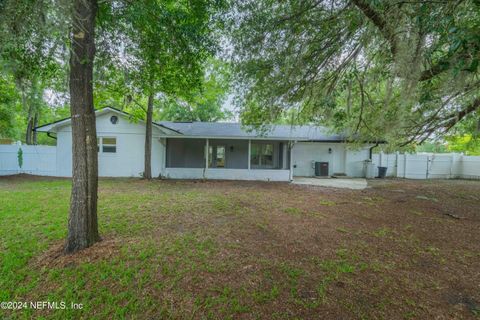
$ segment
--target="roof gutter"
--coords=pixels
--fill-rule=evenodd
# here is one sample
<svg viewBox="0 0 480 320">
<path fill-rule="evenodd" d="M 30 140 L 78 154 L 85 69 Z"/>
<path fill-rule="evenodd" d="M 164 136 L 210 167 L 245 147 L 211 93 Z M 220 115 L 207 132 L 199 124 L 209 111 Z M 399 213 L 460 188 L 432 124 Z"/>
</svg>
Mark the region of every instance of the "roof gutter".
<svg viewBox="0 0 480 320">
<path fill-rule="evenodd" d="M 178 130 L 172 128 L 157 122 L 154 122 L 152 121 L 153 124 L 168 130 L 170 130 L 179 134 L 183 134 L 182 135 L 184 134 Z"/>
</svg>

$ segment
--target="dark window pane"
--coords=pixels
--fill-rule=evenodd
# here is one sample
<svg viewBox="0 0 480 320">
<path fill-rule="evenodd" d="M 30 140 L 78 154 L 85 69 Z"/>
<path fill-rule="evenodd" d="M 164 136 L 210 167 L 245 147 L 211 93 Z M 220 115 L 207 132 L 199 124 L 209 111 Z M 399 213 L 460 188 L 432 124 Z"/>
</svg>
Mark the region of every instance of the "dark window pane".
<svg viewBox="0 0 480 320">
<path fill-rule="evenodd" d="M 104 145 L 103 148 L 103 152 L 106 153 L 116 153 L 116 146 L 108 146 Z"/>
</svg>

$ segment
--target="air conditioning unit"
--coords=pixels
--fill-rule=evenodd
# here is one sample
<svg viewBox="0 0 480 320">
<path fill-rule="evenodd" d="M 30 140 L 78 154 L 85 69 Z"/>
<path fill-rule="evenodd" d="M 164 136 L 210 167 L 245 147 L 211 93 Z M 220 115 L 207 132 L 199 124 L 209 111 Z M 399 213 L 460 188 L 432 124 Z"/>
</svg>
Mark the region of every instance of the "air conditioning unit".
<svg viewBox="0 0 480 320">
<path fill-rule="evenodd" d="M 315 176 L 326 177 L 330 176 L 329 175 L 329 162 L 315 162 Z"/>
</svg>

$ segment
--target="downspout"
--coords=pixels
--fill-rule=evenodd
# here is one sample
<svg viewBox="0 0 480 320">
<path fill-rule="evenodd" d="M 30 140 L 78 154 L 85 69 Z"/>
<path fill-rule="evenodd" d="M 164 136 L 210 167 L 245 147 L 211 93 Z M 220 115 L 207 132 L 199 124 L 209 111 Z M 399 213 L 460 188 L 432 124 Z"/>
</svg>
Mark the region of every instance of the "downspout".
<svg viewBox="0 0 480 320">
<path fill-rule="evenodd" d="M 373 146 L 369 148 L 369 160 L 372 160 L 373 152 L 373 148 L 377 147 L 379 144 L 377 141 L 376 144 Z"/>
</svg>

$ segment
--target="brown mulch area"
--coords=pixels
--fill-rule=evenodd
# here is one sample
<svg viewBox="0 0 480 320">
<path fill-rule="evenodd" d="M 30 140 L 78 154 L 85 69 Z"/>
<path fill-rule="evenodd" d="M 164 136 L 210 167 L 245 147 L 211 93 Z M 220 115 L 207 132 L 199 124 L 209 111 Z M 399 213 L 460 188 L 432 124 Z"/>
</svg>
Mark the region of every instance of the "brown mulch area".
<svg viewBox="0 0 480 320">
<path fill-rule="evenodd" d="M 211 192 L 223 192 L 255 213 L 242 218 L 241 228 L 236 222 L 218 229 L 223 244 L 240 243 L 239 250 L 226 250 L 223 257 L 238 262 L 239 268 L 236 273 L 211 280 L 217 283 L 256 283 L 264 281 L 259 275 L 264 267 L 257 263 L 259 258 L 278 263 L 288 262 L 307 271 L 306 282 L 299 284 L 300 295 L 316 297 L 314 284 L 326 276 L 309 260 L 314 257 L 323 260 L 336 258 L 335 251 L 344 247 L 362 262 L 379 265 L 378 270 L 370 267 L 343 280 L 336 281 L 327 288 L 327 301 L 317 308 L 309 308 L 283 303 L 288 300 L 288 295 L 267 307 L 263 314 L 268 314 L 274 308 L 279 308 L 292 316 L 311 318 L 319 314 L 323 317 L 342 318 L 358 318 L 362 316 L 377 318 L 427 318 L 450 319 L 475 318 L 480 311 L 480 196 L 480 181 L 432 181 L 382 180 L 370 182 L 371 188 L 362 191 L 268 183 L 230 182 L 205 182 L 204 187 Z M 237 200 L 239 191 L 253 188 L 261 195 L 261 203 L 267 204 L 267 208 L 256 210 L 259 204 L 256 200 L 245 204 L 243 199 Z M 285 208 L 296 208 L 300 210 L 299 215 L 286 213 Z M 285 274 L 276 274 L 274 278 L 285 279 Z M 258 221 L 264 224 L 263 228 L 258 227 Z"/>
<path fill-rule="evenodd" d="M 36 268 L 46 269 L 53 268 L 62 268 L 79 265 L 79 264 L 97 262 L 103 260 L 107 260 L 119 254 L 121 247 L 127 242 L 119 239 L 104 239 L 90 247 L 73 254 L 68 254 L 64 252 L 65 240 L 58 241 L 42 254 L 36 257 L 32 263 L 32 266 Z"/>
</svg>

